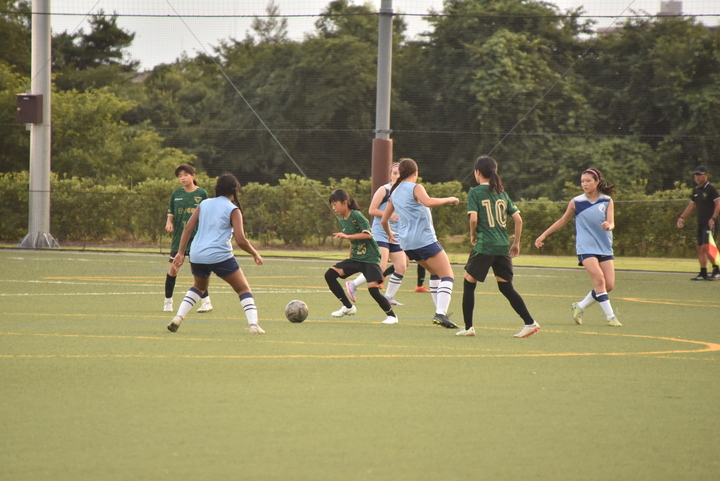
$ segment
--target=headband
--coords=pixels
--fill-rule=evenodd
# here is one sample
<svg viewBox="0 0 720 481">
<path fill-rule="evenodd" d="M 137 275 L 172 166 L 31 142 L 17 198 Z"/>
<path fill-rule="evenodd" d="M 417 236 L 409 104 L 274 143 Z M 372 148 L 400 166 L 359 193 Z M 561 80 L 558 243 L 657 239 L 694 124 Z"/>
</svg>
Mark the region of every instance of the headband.
<svg viewBox="0 0 720 481">
<path fill-rule="evenodd" d="M 598 179 L 599 181 L 601 178 L 600 174 L 595 170 L 593 169 L 586 169 L 584 172 L 584 173 L 589 172 L 593 173 Z"/>
</svg>

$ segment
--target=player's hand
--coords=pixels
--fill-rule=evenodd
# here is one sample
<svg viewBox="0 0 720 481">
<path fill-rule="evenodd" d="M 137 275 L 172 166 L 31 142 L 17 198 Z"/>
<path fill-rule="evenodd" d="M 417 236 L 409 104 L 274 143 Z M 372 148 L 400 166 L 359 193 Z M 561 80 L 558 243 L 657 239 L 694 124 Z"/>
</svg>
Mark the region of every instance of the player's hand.
<svg viewBox="0 0 720 481">
<path fill-rule="evenodd" d="M 684 224 L 684 220 L 682 217 L 678 217 L 676 224 L 677 228 L 683 228 Z"/>
<path fill-rule="evenodd" d="M 389 236 L 388 237 L 389 242 L 394 244 L 398 243 L 396 236 L 396 233 L 391 231 Z"/>
<path fill-rule="evenodd" d="M 332 234 L 334 238 L 339 239 L 337 238 L 343 239 L 347 239 L 348 237 L 348 235 L 342 232 L 337 232 Z"/>
<path fill-rule="evenodd" d="M 535 240 L 535 245 L 538 249 L 539 248 L 543 247 L 544 243 L 544 238 L 542 235 Z"/>
<path fill-rule="evenodd" d="M 179 268 L 183 265 L 184 261 L 184 254 L 178 253 L 177 253 L 173 261 L 173 265 L 177 268 Z"/>
<path fill-rule="evenodd" d="M 399 222 L 399 218 L 396 212 L 393 212 L 393 214 L 391 214 L 390 219 L 391 220 L 394 222 Z"/>
<path fill-rule="evenodd" d="M 258 254 L 259 255 L 254 256 L 254 261 L 258 266 L 263 265 L 264 261 L 262 257 Z"/>
<path fill-rule="evenodd" d="M 509 254 L 511 258 L 517 257 L 520 253 L 520 248 L 518 244 L 512 244 L 510 248 L 510 254 Z"/>
<path fill-rule="evenodd" d="M 174 228 L 173 223 L 172 223 L 168 221 L 166 224 L 165 228 L 167 232 L 173 232 Z"/>
<path fill-rule="evenodd" d="M 459 204 L 459 199 L 455 197 L 449 197 L 448 199 L 448 203 L 452 203 L 456 205 Z"/>
<path fill-rule="evenodd" d="M 603 230 L 610 231 L 614 229 L 614 224 L 612 224 L 607 221 L 606 221 L 601 224 L 601 227 Z"/>
<path fill-rule="evenodd" d="M 477 240 L 476 234 L 471 234 L 470 237 L 470 242 L 473 247 L 476 244 Z"/>
</svg>

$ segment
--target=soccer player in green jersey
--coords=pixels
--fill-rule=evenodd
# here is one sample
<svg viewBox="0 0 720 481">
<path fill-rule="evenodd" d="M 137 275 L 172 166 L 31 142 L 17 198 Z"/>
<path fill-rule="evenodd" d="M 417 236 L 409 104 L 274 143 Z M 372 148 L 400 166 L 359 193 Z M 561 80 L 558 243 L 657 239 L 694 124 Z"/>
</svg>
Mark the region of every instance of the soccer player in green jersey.
<svg viewBox="0 0 720 481">
<path fill-rule="evenodd" d="M 173 311 L 173 295 L 178 269 L 173 262 L 178 250 L 184 227 L 201 201 L 209 197 L 205 190 L 198 187 L 195 178 L 195 170 L 191 165 L 183 164 L 175 169 L 175 174 L 182 186 L 172 193 L 167 214 L 166 231 L 173 233 L 170 256 L 170 265 L 166 276 L 165 289 L 164 311 Z M 205 292 L 201 306 L 197 312 L 203 313 L 213 310 L 208 293 Z M 191 236 L 185 256 L 189 254 L 191 243 L 196 231 L 194 231 Z"/>
<path fill-rule="evenodd" d="M 477 282 L 484 282 L 491 266 L 501 292 L 506 297 L 517 314 L 523 319 L 525 326 L 513 337 L 524 338 L 537 332 L 540 328 L 528 311 L 522 298 L 512 285 L 513 275 L 512 257 L 519 255 L 522 229 L 522 221 L 519 210 L 509 198 L 497 173 L 497 163 L 493 158 L 487 156 L 476 159 L 474 174 L 478 185 L 468 192 L 468 211 L 471 243 L 474 245 L 465 268 L 463 299 L 462 305 L 465 327 L 455 335 L 469 337 L 474 336 L 473 317 L 475 302 L 474 294 Z M 512 245 L 510 245 L 506 227 L 508 214 L 514 219 L 515 233 Z"/>
<path fill-rule="evenodd" d="M 381 256 L 378 245 L 372 236 L 369 221 L 359 210 L 359 204 L 343 189 L 337 189 L 331 193 L 329 200 L 332 209 L 339 217 L 341 232 L 333 233 L 334 238 L 349 239 L 351 243 L 351 257 L 336 264 L 325 273 L 325 279 L 331 291 L 343 304 L 341 309 L 332 313 L 332 317 L 342 317 L 348 315 L 354 315 L 357 311 L 338 282 L 338 278 L 344 279 L 358 272 L 362 273 L 367 281 L 368 291 L 388 317 L 381 323 L 386 324 L 397 324 L 398 320 L 387 298 L 381 294 L 378 285 L 382 280 L 382 271 L 380 267 Z"/>
</svg>

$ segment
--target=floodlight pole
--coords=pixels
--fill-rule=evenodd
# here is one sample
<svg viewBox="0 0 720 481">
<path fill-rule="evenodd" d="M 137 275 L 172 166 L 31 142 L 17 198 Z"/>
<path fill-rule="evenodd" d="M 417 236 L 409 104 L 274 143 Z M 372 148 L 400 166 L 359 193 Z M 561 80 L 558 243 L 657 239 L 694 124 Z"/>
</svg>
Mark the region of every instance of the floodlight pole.
<svg viewBox="0 0 720 481">
<path fill-rule="evenodd" d="M 393 145 L 390 136 L 390 113 L 392 50 L 392 23 L 393 17 L 392 0 L 382 0 L 379 12 L 378 47 L 377 88 L 375 137 L 372 147 L 372 193 L 385 184 L 390 181 L 390 167 L 392 163 Z"/>
<path fill-rule="evenodd" d="M 28 233 L 18 247 L 32 248 L 60 247 L 50 232 L 50 178 L 51 166 L 50 161 L 51 145 L 51 41 L 50 0 L 32 0 L 32 23 L 31 94 L 42 95 L 42 122 L 30 124 L 29 204 Z"/>
</svg>

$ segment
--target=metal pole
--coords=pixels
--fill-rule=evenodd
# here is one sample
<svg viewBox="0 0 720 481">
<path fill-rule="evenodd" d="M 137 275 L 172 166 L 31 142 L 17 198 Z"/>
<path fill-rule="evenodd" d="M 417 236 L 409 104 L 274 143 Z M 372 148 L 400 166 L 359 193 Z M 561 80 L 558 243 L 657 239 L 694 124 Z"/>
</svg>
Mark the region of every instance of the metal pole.
<svg viewBox="0 0 720 481">
<path fill-rule="evenodd" d="M 379 12 L 378 47 L 377 88 L 376 119 L 375 139 L 373 140 L 372 157 L 372 193 L 390 180 L 390 168 L 392 161 L 393 146 L 390 137 L 390 110 L 392 59 L 392 21 L 393 17 L 392 0 L 382 0 Z"/>
<path fill-rule="evenodd" d="M 18 246 L 30 248 L 58 247 L 58 243 L 50 233 L 50 178 L 51 166 L 50 161 L 51 145 L 51 43 L 50 0 L 32 0 L 32 30 L 31 93 L 43 96 L 43 119 L 41 124 L 30 124 L 29 208 L 28 233 Z"/>
</svg>

